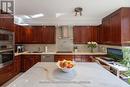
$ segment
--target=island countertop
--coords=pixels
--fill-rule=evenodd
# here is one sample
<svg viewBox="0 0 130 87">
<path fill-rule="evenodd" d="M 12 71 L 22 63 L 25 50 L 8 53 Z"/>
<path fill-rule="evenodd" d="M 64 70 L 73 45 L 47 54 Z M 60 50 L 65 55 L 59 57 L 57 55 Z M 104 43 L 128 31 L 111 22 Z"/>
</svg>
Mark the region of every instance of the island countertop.
<svg viewBox="0 0 130 87">
<path fill-rule="evenodd" d="M 68 73 L 64 73 L 64 72 L 58 69 L 55 63 L 51 63 L 49 62 L 47 63 L 39 62 L 21 76 L 14 81 L 6 87 L 130 87 L 129 85 L 106 70 L 102 67 L 96 63 L 76 63 L 76 66 L 74 70 Z"/>
</svg>

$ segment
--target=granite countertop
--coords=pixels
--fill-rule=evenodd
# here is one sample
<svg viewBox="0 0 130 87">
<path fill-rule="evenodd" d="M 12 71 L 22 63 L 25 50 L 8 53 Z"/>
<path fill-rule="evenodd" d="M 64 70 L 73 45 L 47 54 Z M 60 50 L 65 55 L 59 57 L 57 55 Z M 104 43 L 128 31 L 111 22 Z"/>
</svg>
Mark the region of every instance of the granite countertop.
<svg viewBox="0 0 130 87">
<path fill-rule="evenodd" d="M 52 62 L 54 63 L 47 62 L 49 63 L 43 62 L 39 62 L 31 68 L 21 76 L 15 80 L 10 84 L 6 87 L 130 87 L 127 83 L 117 77 L 96 63 L 76 63 L 75 69 L 68 73 L 64 73 L 64 72 L 57 68 L 56 63 Z"/>
<path fill-rule="evenodd" d="M 45 54 L 50 55 L 107 55 L 107 53 L 101 52 L 96 52 L 92 53 L 88 52 L 76 52 L 68 53 L 64 53 L 50 52 L 40 52 L 36 53 L 25 51 L 26 52 L 16 53 L 15 52 L 15 56 L 22 55 L 47 55 Z"/>
</svg>

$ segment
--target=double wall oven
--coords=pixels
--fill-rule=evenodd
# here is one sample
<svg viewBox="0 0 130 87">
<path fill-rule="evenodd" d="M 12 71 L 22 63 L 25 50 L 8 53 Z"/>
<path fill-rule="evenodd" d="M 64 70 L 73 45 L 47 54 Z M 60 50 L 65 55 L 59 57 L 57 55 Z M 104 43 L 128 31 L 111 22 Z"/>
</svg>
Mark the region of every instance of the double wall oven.
<svg viewBox="0 0 130 87">
<path fill-rule="evenodd" d="M 14 33 L 7 30 L 1 29 L 0 27 L 0 68 L 1 68 L 9 64 L 13 61 L 14 55 Z"/>
</svg>

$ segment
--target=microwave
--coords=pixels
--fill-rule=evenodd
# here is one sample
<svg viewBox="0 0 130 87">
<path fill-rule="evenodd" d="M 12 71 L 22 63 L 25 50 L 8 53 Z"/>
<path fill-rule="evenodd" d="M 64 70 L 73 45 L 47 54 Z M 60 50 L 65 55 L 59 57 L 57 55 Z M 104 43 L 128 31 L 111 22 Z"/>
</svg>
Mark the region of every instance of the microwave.
<svg viewBox="0 0 130 87">
<path fill-rule="evenodd" d="M 10 49 L 14 49 L 14 33 L 10 31 L 6 30 L 0 28 L 0 50 Z"/>
</svg>

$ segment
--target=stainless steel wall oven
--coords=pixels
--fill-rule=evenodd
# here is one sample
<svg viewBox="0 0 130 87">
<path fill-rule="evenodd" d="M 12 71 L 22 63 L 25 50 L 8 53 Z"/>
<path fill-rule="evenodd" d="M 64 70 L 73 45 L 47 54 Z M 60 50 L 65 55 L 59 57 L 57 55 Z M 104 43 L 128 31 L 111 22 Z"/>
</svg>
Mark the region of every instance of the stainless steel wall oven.
<svg viewBox="0 0 130 87">
<path fill-rule="evenodd" d="M 1 29 L 0 27 L 0 68 L 9 64 L 13 61 L 14 55 L 14 33 L 7 30 Z"/>
</svg>

